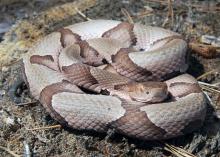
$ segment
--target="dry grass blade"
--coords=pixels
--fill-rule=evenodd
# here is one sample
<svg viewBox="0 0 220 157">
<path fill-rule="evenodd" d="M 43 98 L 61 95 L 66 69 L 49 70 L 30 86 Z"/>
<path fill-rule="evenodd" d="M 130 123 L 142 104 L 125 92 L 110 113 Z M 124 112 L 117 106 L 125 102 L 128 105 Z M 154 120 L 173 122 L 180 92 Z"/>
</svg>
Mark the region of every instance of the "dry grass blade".
<svg viewBox="0 0 220 157">
<path fill-rule="evenodd" d="M 122 14 L 126 17 L 129 23 L 133 24 L 134 22 L 128 11 L 124 8 L 121 9 Z"/>
<path fill-rule="evenodd" d="M 197 82 L 201 85 L 207 86 L 211 88 L 218 89 L 218 86 L 217 86 L 213 84 L 206 83 L 204 82 L 199 81 Z"/>
<path fill-rule="evenodd" d="M 18 106 L 23 106 L 35 104 L 38 102 L 36 101 L 32 101 L 34 102 L 28 102 L 16 104 Z"/>
<path fill-rule="evenodd" d="M 214 93 L 212 92 L 219 94 L 220 94 L 220 91 L 218 86 L 216 85 L 211 84 L 199 81 L 198 82 L 199 84 L 202 89 L 209 92 Z M 207 75 L 211 73 L 212 72 L 214 71 L 209 71 L 211 72 L 206 73 L 200 76 L 200 78 L 204 76 L 203 75 Z"/>
<path fill-rule="evenodd" d="M 216 72 L 216 70 L 213 70 L 209 71 L 203 74 L 196 78 L 198 80 L 199 80 L 207 76 L 208 75 Z"/>
<path fill-rule="evenodd" d="M 51 126 L 41 127 L 30 129 L 26 129 L 29 131 L 43 130 L 48 129 L 61 128 L 63 126 L 59 125 L 55 125 Z"/>
<path fill-rule="evenodd" d="M 167 1 L 161 0 L 149 0 L 149 2 L 153 2 L 162 4 L 163 5 L 167 5 Z"/>
<path fill-rule="evenodd" d="M 210 97 L 207 93 L 208 92 L 204 92 L 205 95 L 207 99 L 209 104 L 214 107 L 215 106 L 217 105 L 214 105 L 214 104 Z"/>
<path fill-rule="evenodd" d="M 179 147 L 177 147 L 170 145 L 166 143 L 165 142 L 165 147 L 163 148 L 167 151 L 168 151 L 173 154 L 177 156 L 178 157 L 196 157 L 196 156 Z"/>
<path fill-rule="evenodd" d="M 135 18 L 142 18 L 146 16 L 150 16 L 154 14 L 153 12 L 154 12 L 153 8 L 152 8 L 148 6 L 144 6 L 144 10 L 143 10 L 138 13 L 136 13 L 138 14 L 132 17 Z"/>
<path fill-rule="evenodd" d="M 75 9 L 79 15 L 83 18 L 88 21 L 89 21 L 93 20 L 89 18 L 76 7 L 75 8 Z"/>
<path fill-rule="evenodd" d="M 167 5 L 168 3 L 168 11 L 166 19 L 165 18 L 163 25 L 162 23 L 163 28 L 168 22 L 171 17 L 171 26 L 173 26 L 174 22 L 174 16 L 173 9 L 172 0 L 168 0 Z"/>
<path fill-rule="evenodd" d="M 220 7 L 218 6 L 208 6 L 207 8 L 207 5 L 191 4 L 190 5 L 190 6 L 197 9 L 197 11 L 204 12 L 218 12 L 220 11 Z M 167 1 L 161 0 L 148 0 L 148 2 L 155 3 L 160 3 L 162 5 L 167 5 L 168 3 Z M 182 4 L 180 5 L 184 6 L 189 7 L 189 4 L 186 3 L 182 1 L 177 1 L 177 2 L 173 4 L 174 6 L 177 5 L 175 6 Z M 174 0 L 173 2 L 175 2 Z M 178 5 L 177 3 L 178 2 Z"/>
<path fill-rule="evenodd" d="M 174 23 L 174 14 L 173 7 L 172 0 L 168 0 L 169 4 L 168 2 L 169 6 L 168 4 L 169 8 L 169 14 L 171 17 L 171 23 L 173 27 Z"/>
<path fill-rule="evenodd" d="M 207 87 L 204 86 L 201 88 L 207 91 L 216 93 L 220 94 L 220 91 L 218 90 L 217 90 Z"/>
<path fill-rule="evenodd" d="M 21 157 L 21 156 L 16 154 L 12 151 L 5 147 L 1 146 L 0 145 L 0 149 L 1 149 L 9 153 L 10 154 L 14 157 Z"/>
</svg>

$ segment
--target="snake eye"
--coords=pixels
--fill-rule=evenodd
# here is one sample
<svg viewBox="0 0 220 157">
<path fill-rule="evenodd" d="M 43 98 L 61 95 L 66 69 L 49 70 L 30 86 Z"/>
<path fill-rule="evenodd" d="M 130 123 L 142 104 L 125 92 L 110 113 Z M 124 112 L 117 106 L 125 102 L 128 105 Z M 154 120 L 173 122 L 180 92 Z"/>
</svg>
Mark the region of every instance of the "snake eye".
<svg viewBox="0 0 220 157">
<path fill-rule="evenodd" d="M 149 94 L 149 91 L 147 91 L 146 94 Z"/>
</svg>

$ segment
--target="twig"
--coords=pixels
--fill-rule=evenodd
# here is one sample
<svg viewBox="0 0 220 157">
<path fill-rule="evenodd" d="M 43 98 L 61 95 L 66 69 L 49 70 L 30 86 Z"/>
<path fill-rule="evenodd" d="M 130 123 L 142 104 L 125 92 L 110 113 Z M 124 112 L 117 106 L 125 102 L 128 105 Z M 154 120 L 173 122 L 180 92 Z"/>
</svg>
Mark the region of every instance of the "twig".
<svg viewBox="0 0 220 157">
<path fill-rule="evenodd" d="M 75 9 L 79 15 L 85 19 L 85 20 L 89 21 L 93 20 L 89 18 L 76 7 L 75 8 Z"/>
<path fill-rule="evenodd" d="M 126 17 L 129 23 L 133 24 L 134 22 L 128 11 L 124 8 L 121 8 L 121 10 L 122 14 Z"/>
<path fill-rule="evenodd" d="M 30 129 L 26 129 L 29 131 L 42 130 L 48 129 L 61 128 L 63 126 L 59 125 L 55 125 L 51 126 L 41 127 Z"/>
<path fill-rule="evenodd" d="M 21 157 L 21 156 L 16 154 L 12 151 L 5 147 L 1 146 L 0 145 L 0 149 L 1 149 L 7 152 L 13 156 L 16 157 Z"/>
<path fill-rule="evenodd" d="M 206 58 L 212 58 L 216 56 L 217 52 L 216 48 L 211 45 L 207 45 L 198 43 L 191 43 L 193 42 L 189 43 L 189 47 L 193 50 L 191 51 L 194 52 Z"/>
<path fill-rule="evenodd" d="M 8 67 L 16 64 L 22 61 L 22 59 L 18 59 L 14 61 L 7 65 L 5 66 L 9 66 Z"/>
</svg>

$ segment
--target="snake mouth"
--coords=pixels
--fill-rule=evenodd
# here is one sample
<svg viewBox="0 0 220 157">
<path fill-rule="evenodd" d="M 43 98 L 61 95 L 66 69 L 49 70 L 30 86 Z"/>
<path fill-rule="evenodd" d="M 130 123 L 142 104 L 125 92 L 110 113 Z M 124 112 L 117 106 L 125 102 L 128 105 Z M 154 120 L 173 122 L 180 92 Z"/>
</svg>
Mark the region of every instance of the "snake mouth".
<svg viewBox="0 0 220 157">
<path fill-rule="evenodd" d="M 149 100 L 137 98 L 130 98 L 134 101 L 145 103 L 151 103 L 151 101 Z"/>
<path fill-rule="evenodd" d="M 132 100 L 135 101 L 141 102 L 144 103 L 157 103 L 162 102 L 168 98 L 168 91 L 164 90 L 166 91 L 163 90 L 162 91 L 154 93 L 148 92 L 135 95 L 137 94 L 134 94 L 130 93 L 129 95 Z"/>
<path fill-rule="evenodd" d="M 159 97 L 157 97 L 150 99 L 151 98 L 147 99 L 135 98 L 130 98 L 134 101 L 145 103 L 158 103 L 163 102 L 164 99 L 165 101 L 166 97 L 161 97 L 163 98 Z"/>
</svg>

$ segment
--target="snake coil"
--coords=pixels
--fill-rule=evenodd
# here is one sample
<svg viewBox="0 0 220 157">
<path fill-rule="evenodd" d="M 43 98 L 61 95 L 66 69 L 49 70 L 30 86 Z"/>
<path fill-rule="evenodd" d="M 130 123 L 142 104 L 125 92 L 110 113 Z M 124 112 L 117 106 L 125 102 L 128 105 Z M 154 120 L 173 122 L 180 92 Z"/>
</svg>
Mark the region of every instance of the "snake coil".
<svg viewBox="0 0 220 157">
<path fill-rule="evenodd" d="M 187 44 L 179 34 L 161 28 L 110 20 L 93 20 L 86 22 L 78 23 L 61 29 L 48 35 L 31 48 L 27 54 L 23 59 L 24 70 L 24 74 L 31 93 L 34 97 L 40 101 L 53 118 L 63 124 L 76 129 L 94 130 L 100 132 L 106 132 L 109 128 L 113 128 L 118 132 L 133 137 L 148 140 L 167 139 L 188 133 L 200 127 L 204 121 L 206 110 L 206 101 L 204 95 L 195 78 L 187 74 L 180 74 L 185 72 L 187 68 L 186 51 L 187 53 Z"/>
</svg>

